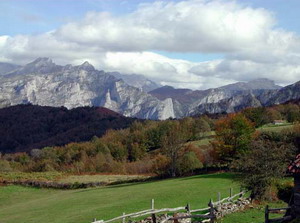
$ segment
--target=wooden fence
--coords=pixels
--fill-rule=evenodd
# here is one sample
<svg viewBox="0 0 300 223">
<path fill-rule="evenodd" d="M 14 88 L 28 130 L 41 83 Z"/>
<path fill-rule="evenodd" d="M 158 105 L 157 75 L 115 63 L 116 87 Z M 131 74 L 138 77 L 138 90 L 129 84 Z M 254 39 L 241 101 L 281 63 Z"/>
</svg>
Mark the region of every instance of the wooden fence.
<svg viewBox="0 0 300 223">
<path fill-rule="evenodd" d="M 173 208 L 169 208 L 155 209 L 154 206 L 154 199 L 151 200 L 151 209 L 143 210 L 138 212 L 127 214 L 123 213 L 123 215 L 107 220 L 100 220 L 94 219 L 93 223 L 108 223 L 120 220 L 124 223 L 126 222 L 126 218 L 136 218 L 144 216 L 151 216 L 153 223 L 157 223 L 156 214 L 161 213 L 175 212 L 186 211 L 187 214 L 183 216 L 177 216 L 169 217 L 161 221 L 160 223 L 164 223 L 170 220 L 175 220 L 187 218 L 200 218 L 205 219 L 201 222 L 210 222 L 214 223 L 216 219 L 215 212 L 215 208 L 219 205 L 235 201 L 233 200 L 238 197 L 240 198 L 244 196 L 245 192 L 243 191 L 233 195 L 233 191 L 230 187 L 229 195 L 228 197 L 221 199 L 221 192 L 218 193 L 218 201 L 214 202 L 211 198 L 208 204 L 208 207 L 204 208 L 195 209 L 191 209 L 190 205 L 188 204 L 185 206 Z M 203 214 L 192 214 L 197 212 L 206 212 Z"/>
<path fill-rule="evenodd" d="M 284 217 L 270 219 L 270 218 L 269 214 L 272 213 L 278 213 L 282 211 L 286 211 L 290 209 L 290 207 L 282 208 L 272 208 L 272 209 L 267 205 L 265 209 L 265 223 L 282 222 L 292 220 L 292 216 L 282 216 Z"/>
</svg>

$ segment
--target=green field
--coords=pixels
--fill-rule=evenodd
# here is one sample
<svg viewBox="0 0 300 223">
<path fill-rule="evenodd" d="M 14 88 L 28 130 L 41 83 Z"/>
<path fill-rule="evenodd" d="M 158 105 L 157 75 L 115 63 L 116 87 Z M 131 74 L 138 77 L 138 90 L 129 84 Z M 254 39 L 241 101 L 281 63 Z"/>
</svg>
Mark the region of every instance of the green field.
<svg viewBox="0 0 300 223">
<path fill-rule="evenodd" d="M 285 124 L 280 125 L 268 124 L 263 126 L 257 129 L 259 131 L 266 131 L 279 132 L 286 129 L 290 129 L 295 126 L 291 123 L 287 123 Z"/>
<path fill-rule="evenodd" d="M 40 189 L 17 186 L 6 186 L 0 187 L 0 223 L 13 223 L 17 222 L 24 223 L 34 223 L 38 222 L 49 223 L 89 223 L 93 218 L 102 219 L 108 219 L 120 215 L 124 212 L 128 213 L 150 208 L 150 199 L 155 198 L 155 208 L 173 207 L 184 206 L 188 203 L 194 208 L 206 207 L 210 198 L 216 199 L 218 191 L 224 196 L 228 196 L 229 187 L 234 187 L 234 192 L 238 192 L 239 185 L 232 181 L 233 175 L 229 173 L 216 174 L 201 175 L 183 178 L 169 179 L 158 181 L 122 184 L 118 185 L 87 189 L 69 190 Z"/>
</svg>

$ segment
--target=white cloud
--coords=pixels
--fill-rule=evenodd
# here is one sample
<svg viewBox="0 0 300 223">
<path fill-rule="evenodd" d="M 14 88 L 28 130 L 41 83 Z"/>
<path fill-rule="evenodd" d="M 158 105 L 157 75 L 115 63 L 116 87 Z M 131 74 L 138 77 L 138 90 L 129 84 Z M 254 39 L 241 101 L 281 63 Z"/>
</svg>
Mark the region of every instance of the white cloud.
<svg viewBox="0 0 300 223">
<path fill-rule="evenodd" d="M 215 87 L 236 81 L 244 81 L 259 77 L 268 77 L 281 84 L 288 84 L 300 80 L 300 40 L 297 34 L 276 28 L 276 20 L 273 14 L 265 9 L 248 7 L 236 1 L 214 0 L 190 0 L 181 2 L 161 1 L 152 3 L 140 4 L 137 10 L 129 14 L 117 16 L 104 12 L 90 12 L 80 21 L 66 24 L 59 28 L 40 35 L 34 35 L 0 36 L 0 60 L 18 63 L 26 63 L 38 57 L 50 57 L 60 64 L 72 63 L 77 64 L 88 60 L 99 68 L 110 71 L 119 71 L 125 73 L 139 73 L 160 82 L 180 87 L 204 88 Z M 167 51 L 172 52 L 221 53 L 226 56 L 222 59 L 197 63 L 182 60 L 172 59 L 149 51 L 154 50 Z"/>
</svg>

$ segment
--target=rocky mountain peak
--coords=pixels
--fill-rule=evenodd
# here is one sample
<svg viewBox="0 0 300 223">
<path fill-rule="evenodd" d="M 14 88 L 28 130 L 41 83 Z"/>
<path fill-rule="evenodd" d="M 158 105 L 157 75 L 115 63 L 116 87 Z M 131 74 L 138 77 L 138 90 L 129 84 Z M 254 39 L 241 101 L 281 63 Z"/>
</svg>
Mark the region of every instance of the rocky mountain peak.
<svg viewBox="0 0 300 223">
<path fill-rule="evenodd" d="M 32 62 L 29 63 L 12 72 L 7 74 L 6 77 L 10 77 L 18 75 L 31 74 L 43 74 L 57 72 L 62 70 L 62 66 L 57 65 L 49 58 L 43 57 L 39 57 L 41 58 L 38 58 Z"/>
<path fill-rule="evenodd" d="M 84 62 L 84 63 L 79 66 L 79 68 L 83 69 L 87 71 L 94 71 L 95 70 L 94 66 L 87 61 Z"/>
<path fill-rule="evenodd" d="M 45 57 L 42 57 L 38 58 L 32 62 L 26 65 L 27 66 L 34 66 L 38 67 L 43 66 L 55 65 L 52 60 L 52 59 Z"/>
<path fill-rule="evenodd" d="M 35 71 L 39 72 L 41 71 L 45 71 L 51 69 L 50 70 L 57 66 L 52 60 L 52 59 L 44 57 L 40 57 L 42 58 L 38 58 L 32 62 L 25 65 L 23 69 L 27 70 L 25 71 L 30 71 L 35 72 Z"/>
</svg>

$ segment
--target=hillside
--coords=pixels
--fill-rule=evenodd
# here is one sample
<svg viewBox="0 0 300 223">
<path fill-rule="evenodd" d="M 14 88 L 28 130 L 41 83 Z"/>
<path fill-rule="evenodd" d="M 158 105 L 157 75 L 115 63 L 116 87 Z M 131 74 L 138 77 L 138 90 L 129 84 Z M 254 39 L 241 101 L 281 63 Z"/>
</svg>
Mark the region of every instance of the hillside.
<svg viewBox="0 0 300 223">
<path fill-rule="evenodd" d="M 0 110 L 0 152 L 8 153 L 22 151 L 28 151 L 34 148 L 41 148 L 47 146 L 57 146 L 72 142 L 77 142 L 90 140 L 94 136 L 101 136 L 109 129 L 119 129 L 128 127 L 132 123 L 134 119 L 125 117 L 108 109 L 100 107 L 81 107 L 69 110 L 63 107 L 57 108 L 53 107 L 30 105 L 18 105 L 6 108 Z"/>
</svg>

